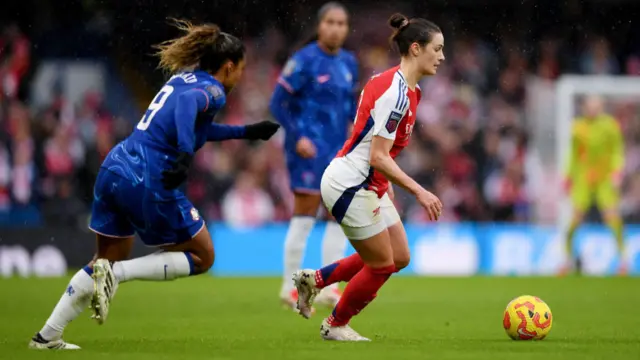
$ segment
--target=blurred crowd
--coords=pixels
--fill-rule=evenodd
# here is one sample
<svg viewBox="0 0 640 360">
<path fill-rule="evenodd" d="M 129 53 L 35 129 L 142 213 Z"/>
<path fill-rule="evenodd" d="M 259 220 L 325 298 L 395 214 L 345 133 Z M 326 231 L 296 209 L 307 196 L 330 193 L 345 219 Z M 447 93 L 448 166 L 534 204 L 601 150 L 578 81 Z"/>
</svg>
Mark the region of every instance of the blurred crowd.
<svg viewBox="0 0 640 360">
<path fill-rule="evenodd" d="M 55 89 L 51 103 L 39 109 L 31 109 L 25 96 L 21 95 L 27 87 L 24 78 L 29 68 L 31 44 L 15 25 L 10 25 L 3 30 L 0 40 L 0 145 L 0 214 L 36 207 L 47 221 L 54 224 L 75 226 L 85 222 L 92 198 L 92 189 L 101 161 L 115 143 L 129 133 L 132 127 L 130 122 L 112 116 L 104 106 L 102 94 L 91 92 L 85 94 L 81 103 L 73 104 L 65 98 L 59 89 Z"/>
<path fill-rule="evenodd" d="M 561 38 L 549 36 L 525 48 L 505 30 L 498 48 L 468 34 L 446 42 L 447 59 L 436 76 L 422 82 L 423 97 L 417 113 L 418 123 L 410 145 L 398 160 L 403 169 L 442 198 L 445 208 L 444 221 L 526 221 L 532 218 L 532 202 L 542 189 L 529 181 L 531 151 L 526 112 L 528 79 L 533 77 L 554 81 L 563 73 L 640 75 L 640 57 L 617 58 L 606 37 L 590 36 L 577 48 L 569 50 Z M 28 106 L 28 96 L 18 96 L 30 65 L 30 42 L 16 26 L 3 28 L 0 44 L 0 213 L 36 205 L 49 223 L 79 225 L 86 223 L 92 198 L 92 185 L 102 160 L 112 146 L 128 134 L 137 120 L 114 117 L 105 107 L 102 93 L 87 92 L 80 103 L 72 104 L 59 92 L 46 107 L 35 109 Z M 289 219 L 293 207 L 282 147 L 283 133 L 273 141 L 262 143 L 232 141 L 208 144 L 196 155 L 186 192 L 206 218 L 226 221 L 235 226 L 252 226 Z M 291 42 L 273 25 L 258 37 L 247 39 L 247 65 L 242 82 L 229 98 L 228 106 L 217 120 L 231 124 L 246 124 L 269 117 L 268 103 L 283 62 L 300 44 Z M 361 66 L 361 86 L 372 75 L 397 64 L 397 55 L 388 49 L 388 30 L 382 26 L 389 12 L 372 12 L 361 18 L 355 15 L 352 19 L 353 32 L 346 46 L 355 51 Z M 640 101 L 616 103 L 612 110 L 624 128 L 627 162 L 622 210 L 628 220 L 640 221 Z M 414 222 L 426 222 L 428 217 L 409 195 L 397 192 L 397 203 L 404 218 Z"/>
<path fill-rule="evenodd" d="M 597 36 L 589 37 L 577 54 L 568 53 L 560 38 L 545 37 L 531 50 L 523 48 L 505 33 L 499 52 L 473 35 L 458 38 L 446 45 L 448 57 L 436 76 L 422 82 L 423 97 L 417 113 L 418 122 L 411 143 L 398 160 L 402 168 L 428 188 L 435 190 L 445 204 L 444 221 L 484 221 L 517 222 L 534 220 L 532 204 L 536 197 L 551 193 L 549 183 L 528 181 L 544 169 L 539 158 L 532 154 L 526 112 L 528 79 L 534 77 L 553 82 L 563 73 L 617 75 L 640 75 L 639 57 L 630 56 L 619 63 L 606 38 Z M 202 160 L 195 169 L 199 178 L 191 183 L 208 216 L 246 225 L 287 219 L 291 211 L 291 197 L 281 147 L 273 142 L 258 148 L 236 143 L 212 145 L 198 157 Z M 285 47 L 283 35 L 274 30 L 251 42 L 246 76 L 232 100 L 224 120 L 233 123 L 247 123 L 268 116 L 267 105 L 281 66 L 275 62 L 278 48 Z M 622 210 L 628 221 L 638 221 L 640 214 L 640 107 L 640 98 L 633 102 L 610 102 L 610 109 L 620 121 L 625 135 L 627 163 Z M 397 55 L 389 51 L 386 32 L 375 24 L 383 23 L 387 13 L 370 13 L 364 18 L 351 19 L 356 30 L 349 40 L 361 63 L 361 86 L 372 75 L 397 64 Z M 406 221 L 427 222 L 427 215 L 411 196 L 398 191 L 397 202 Z M 576 55 L 580 61 L 570 61 Z"/>
</svg>

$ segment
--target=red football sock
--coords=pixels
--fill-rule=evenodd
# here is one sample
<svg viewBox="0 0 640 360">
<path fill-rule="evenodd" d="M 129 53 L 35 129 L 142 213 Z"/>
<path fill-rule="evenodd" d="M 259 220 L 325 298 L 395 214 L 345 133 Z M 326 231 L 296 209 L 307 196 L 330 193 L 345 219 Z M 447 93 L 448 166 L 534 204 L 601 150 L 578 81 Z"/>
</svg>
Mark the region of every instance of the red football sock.
<svg viewBox="0 0 640 360">
<path fill-rule="evenodd" d="M 315 278 L 317 288 L 323 288 L 332 284 L 343 281 L 347 282 L 363 268 L 364 264 L 360 256 L 356 252 L 354 254 L 322 268 L 316 271 Z"/>
<path fill-rule="evenodd" d="M 396 270 L 395 264 L 384 268 L 372 268 L 368 266 L 364 266 L 352 279 L 348 284 L 340 300 L 334 309 L 332 314 L 327 321 L 332 326 L 343 326 L 349 323 L 352 317 L 356 315 L 372 301 L 375 299 L 378 291 L 388 279 Z"/>
</svg>

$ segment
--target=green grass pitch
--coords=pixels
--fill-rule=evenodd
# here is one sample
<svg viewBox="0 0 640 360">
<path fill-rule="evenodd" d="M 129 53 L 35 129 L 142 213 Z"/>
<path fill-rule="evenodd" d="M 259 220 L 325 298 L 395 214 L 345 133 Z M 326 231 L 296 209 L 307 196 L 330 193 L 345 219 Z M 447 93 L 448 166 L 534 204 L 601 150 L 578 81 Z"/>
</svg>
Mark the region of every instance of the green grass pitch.
<svg viewBox="0 0 640 360">
<path fill-rule="evenodd" d="M 218 278 L 203 276 L 167 283 L 132 282 L 120 286 L 106 325 L 100 326 L 93 323 L 86 312 L 66 330 L 64 339 L 84 347 L 78 352 L 37 352 L 26 348 L 29 339 L 41 326 L 64 289 L 68 279 L 0 279 L 0 359 L 132 359 L 147 360 L 170 359 L 294 359 L 298 360 L 329 359 L 475 359 L 518 359 L 606 359 L 611 360 L 640 359 L 640 279 L 626 278 L 436 278 L 394 277 L 388 282 L 375 301 L 352 322 L 352 326 L 363 335 L 372 338 L 372 343 L 334 343 L 321 341 L 318 331 L 321 320 L 330 311 L 322 309 L 310 321 L 282 309 L 277 299 L 279 280 L 274 278 Z M 504 307 L 512 298 L 524 294 L 538 295 L 549 304 L 554 314 L 553 328 L 548 338 L 540 342 L 518 342 L 508 339 L 501 326 Z"/>
</svg>

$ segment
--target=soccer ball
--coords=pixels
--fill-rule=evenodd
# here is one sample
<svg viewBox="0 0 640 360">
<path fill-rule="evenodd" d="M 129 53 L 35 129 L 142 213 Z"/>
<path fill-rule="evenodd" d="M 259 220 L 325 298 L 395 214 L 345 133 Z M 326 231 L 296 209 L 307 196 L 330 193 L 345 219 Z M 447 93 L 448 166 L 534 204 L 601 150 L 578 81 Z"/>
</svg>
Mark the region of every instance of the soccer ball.
<svg viewBox="0 0 640 360">
<path fill-rule="evenodd" d="M 552 327 L 552 314 L 548 305 L 538 297 L 526 295 L 513 299 L 507 306 L 504 313 L 503 326 L 508 336 L 515 340 L 542 340 L 548 335 Z"/>
</svg>

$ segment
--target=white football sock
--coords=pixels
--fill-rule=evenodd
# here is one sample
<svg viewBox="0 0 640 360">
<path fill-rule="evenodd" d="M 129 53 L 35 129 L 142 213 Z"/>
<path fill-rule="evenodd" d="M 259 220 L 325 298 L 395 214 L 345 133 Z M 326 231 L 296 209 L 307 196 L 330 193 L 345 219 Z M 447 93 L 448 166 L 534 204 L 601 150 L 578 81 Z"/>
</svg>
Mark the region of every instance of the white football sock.
<svg viewBox="0 0 640 360">
<path fill-rule="evenodd" d="M 88 307 L 93 289 L 93 280 L 89 274 L 93 271 L 89 268 L 85 267 L 77 272 L 70 281 L 66 289 L 44 326 L 39 332 L 42 337 L 49 341 L 57 340 L 61 338 L 65 327 Z"/>
<path fill-rule="evenodd" d="M 327 266 L 341 259 L 345 256 L 345 252 L 347 243 L 347 239 L 342 230 L 341 226 L 336 221 L 329 221 L 327 222 L 322 242 L 322 266 Z M 339 283 L 335 283 L 326 288 L 333 290 L 338 288 Z"/>
<path fill-rule="evenodd" d="M 312 230 L 316 220 L 314 217 L 306 216 L 295 216 L 291 219 L 284 245 L 284 264 L 283 283 L 281 291 L 281 296 L 287 296 L 293 289 L 292 274 L 300 268 L 306 245 L 308 236 Z"/>
<path fill-rule="evenodd" d="M 193 271 L 192 261 L 189 255 L 183 252 L 159 252 L 145 256 L 124 261 L 115 262 L 112 267 L 116 279 L 120 282 L 124 282 L 134 280 L 169 281 L 177 278 L 189 276 Z"/>
</svg>

